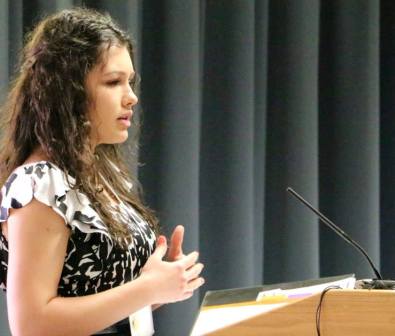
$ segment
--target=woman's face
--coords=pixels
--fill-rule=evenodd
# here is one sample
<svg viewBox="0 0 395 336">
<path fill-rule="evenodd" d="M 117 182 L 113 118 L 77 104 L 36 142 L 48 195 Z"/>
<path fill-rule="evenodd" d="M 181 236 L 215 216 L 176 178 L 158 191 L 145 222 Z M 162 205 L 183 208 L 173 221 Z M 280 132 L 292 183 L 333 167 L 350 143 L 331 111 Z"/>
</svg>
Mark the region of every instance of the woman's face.
<svg viewBox="0 0 395 336">
<path fill-rule="evenodd" d="M 104 56 L 104 61 L 94 67 L 87 75 L 85 84 L 89 99 L 88 115 L 91 123 L 91 139 L 93 146 L 101 144 L 112 144 L 121 143 L 127 140 L 128 136 L 128 129 L 131 125 L 132 107 L 139 101 L 131 87 L 131 83 L 135 75 L 133 65 L 127 47 L 114 45 L 110 47 Z"/>
</svg>

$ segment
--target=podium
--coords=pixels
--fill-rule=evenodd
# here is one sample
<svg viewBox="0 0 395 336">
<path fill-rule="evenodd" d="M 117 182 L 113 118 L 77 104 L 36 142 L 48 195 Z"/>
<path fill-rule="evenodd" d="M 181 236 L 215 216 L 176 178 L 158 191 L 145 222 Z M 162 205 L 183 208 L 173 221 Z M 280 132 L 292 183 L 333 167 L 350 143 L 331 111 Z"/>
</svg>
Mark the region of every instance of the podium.
<svg viewBox="0 0 395 336">
<path fill-rule="evenodd" d="M 333 289 L 325 293 L 321 304 L 320 329 L 322 336 L 365 336 L 378 335 L 383 336 L 395 335 L 395 291 L 387 290 L 343 289 Z M 268 335 L 279 336 L 286 335 L 309 336 L 317 335 L 316 324 L 316 313 L 322 293 L 317 293 L 306 297 L 287 301 L 280 305 L 272 305 L 271 309 L 242 320 L 231 323 L 200 335 L 221 336 L 257 336 Z M 243 302 L 239 300 L 235 303 L 225 303 L 213 305 L 203 303 L 200 313 L 212 309 L 219 309 L 220 314 L 226 314 L 226 310 L 220 310 L 230 308 L 236 311 L 250 305 L 260 305 L 248 299 Z M 258 288 L 251 288 L 247 289 L 238 289 L 238 296 L 252 297 L 257 292 Z M 226 292 L 231 293 L 232 289 L 225 291 L 220 291 L 219 295 L 210 302 L 225 300 Z"/>
</svg>

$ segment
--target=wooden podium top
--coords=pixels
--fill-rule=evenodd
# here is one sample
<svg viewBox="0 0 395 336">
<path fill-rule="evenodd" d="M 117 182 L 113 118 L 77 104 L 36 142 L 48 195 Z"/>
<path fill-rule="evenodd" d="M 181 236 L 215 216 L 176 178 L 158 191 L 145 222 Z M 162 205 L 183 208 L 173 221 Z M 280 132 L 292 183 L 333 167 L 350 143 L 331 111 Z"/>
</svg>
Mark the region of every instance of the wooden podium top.
<svg viewBox="0 0 395 336">
<path fill-rule="evenodd" d="M 395 291 L 385 290 L 356 290 L 334 289 L 327 292 L 324 297 L 321 308 L 320 328 L 322 336 L 348 336 L 395 335 Z M 210 333 L 205 335 L 226 336 L 285 335 L 310 336 L 317 335 L 316 328 L 316 313 L 322 293 L 318 293 L 311 296 L 293 301 L 285 305 L 259 315 Z"/>
</svg>

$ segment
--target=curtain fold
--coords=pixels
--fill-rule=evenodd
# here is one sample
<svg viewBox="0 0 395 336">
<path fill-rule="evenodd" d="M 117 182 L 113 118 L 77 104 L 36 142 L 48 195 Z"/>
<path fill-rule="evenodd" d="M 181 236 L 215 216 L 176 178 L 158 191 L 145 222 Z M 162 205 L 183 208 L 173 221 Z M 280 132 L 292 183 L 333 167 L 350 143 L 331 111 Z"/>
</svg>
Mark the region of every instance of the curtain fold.
<svg viewBox="0 0 395 336">
<path fill-rule="evenodd" d="M 9 18 L 8 14 L 9 8 L 7 2 L 0 7 L 0 30 L 3 34 L 0 34 L 0 45 L 5 47 L 0 48 L 0 60 L 2 60 L 0 63 L 0 96 L 4 96 L 6 92 L 8 87 L 9 71 L 9 56 L 8 58 L 9 50 Z"/>
<path fill-rule="evenodd" d="M 268 49 L 268 31 L 269 25 L 268 20 L 269 4 L 269 0 L 264 0 L 255 2 L 255 35 L 254 58 L 254 138 L 253 154 L 254 156 L 253 176 L 254 184 L 253 183 L 254 211 L 254 242 L 252 265 L 254 265 L 254 284 L 263 282 L 264 266 L 264 242 L 265 232 L 264 228 L 265 208 L 265 188 L 266 156 L 266 136 L 267 118 L 266 114 L 267 104 L 267 67 L 268 63 L 267 59 Z"/>
<path fill-rule="evenodd" d="M 291 279 L 314 277 L 319 276 L 318 252 L 319 244 L 317 219 L 286 192 L 286 188 L 290 186 L 314 203 L 318 201 L 318 84 L 319 3 L 309 1 L 298 1 L 292 2 L 270 1 L 268 70 L 267 147 L 266 203 L 265 234 L 265 282 L 281 282 L 284 277 Z"/>
<path fill-rule="evenodd" d="M 142 77 L 143 99 L 148 97 L 143 94 L 151 95 L 161 94 L 161 104 L 156 111 L 152 110 L 154 120 L 146 121 L 145 126 L 149 131 L 152 121 L 160 131 L 150 139 L 153 147 L 159 147 L 160 152 L 155 173 L 159 179 L 160 187 L 155 185 L 157 205 L 156 209 L 161 219 L 161 225 L 165 233 L 170 236 L 171 232 L 177 224 L 183 224 L 186 231 L 184 246 L 185 253 L 199 249 L 199 235 L 200 231 L 199 222 L 199 188 L 201 96 L 200 39 L 200 8 L 198 2 L 186 2 L 174 0 L 165 2 L 163 9 L 162 25 L 158 25 L 157 29 L 161 31 L 162 49 L 160 64 L 162 73 L 157 92 L 147 92 L 150 88 L 144 89 L 144 67 Z M 199 305 L 199 298 L 198 293 L 193 298 L 185 302 L 165 306 L 155 314 L 156 322 L 156 328 L 169 336 L 175 329 L 179 335 L 187 335 Z M 152 66 L 144 57 L 144 48 L 142 63 L 147 68 Z M 142 175 L 144 180 L 149 180 L 151 176 Z M 146 151 L 150 152 L 150 147 L 142 145 Z M 145 114 L 151 114 L 146 108 Z"/>
<path fill-rule="evenodd" d="M 380 232 L 381 272 L 388 278 L 395 278 L 394 256 L 395 254 L 395 227 L 394 223 L 395 213 L 395 179 L 394 169 L 395 163 L 395 134 L 394 130 L 395 122 L 395 115 L 394 111 L 395 101 L 395 43 L 395 27 L 394 23 L 395 11 L 395 3 L 391 1 L 381 2 L 380 15 L 380 208 L 380 220 L 381 228 Z"/>
<path fill-rule="evenodd" d="M 322 210 L 347 232 L 364 246 L 374 261 L 379 264 L 379 181 L 379 22 L 379 2 L 323 2 L 322 15 L 321 62 L 320 75 L 320 185 L 321 189 L 320 198 Z M 359 275 L 373 276 L 366 262 L 356 251 L 330 232 L 322 230 L 321 265 L 323 274 L 355 272 Z"/>
<path fill-rule="evenodd" d="M 306 208 L 285 191 L 289 185 L 361 243 L 386 278 L 395 278 L 394 178 L 392 172 L 395 166 L 395 118 L 393 113 L 395 84 L 394 40 L 395 6 L 391 0 L 335 1 L 321 0 L 161 0 L 130 1 L 56 0 L 52 1 L 2 0 L 0 4 L 0 96 L 4 95 L 15 68 L 24 33 L 42 16 L 64 8 L 83 5 L 109 12 L 136 40 L 136 68 L 142 77 L 139 108 L 142 127 L 139 152 L 140 166 L 131 167 L 139 176 L 145 191 L 145 200 L 160 216 L 163 233 L 169 235 L 177 224 L 185 225 L 185 253 L 197 249 L 205 266 L 203 273 L 207 282 L 193 298 L 185 302 L 165 306 L 154 313 L 157 335 L 186 335 L 190 330 L 204 294 L 207 290 L 283 282 L 356 272 L 358 278 L 373 278 L 373 273 L 362 256 L 327 228 Z M 0 298 L 4 314 L 0 314 L 0 335 L 9 335 L 4 294 Z"/>
<path fill-rule="evenodd" d="M 207 260 L 212 256 L 217 256 L 212 262 L 206 263 L 205 272 L 207 283 L 218 284 L 217 288 L 237 286 L 240 280 L 249 284 L 253 284 L 254 270 L 246 260 L 253 260 L 254 217 L 253 186 L 254 94 L 254 12 L 253 3 L 244 1 L 216 2 L 207 2 L 205 17 L 206 25 L 205 30 L 212 33 L 206 36 L 204 45 L 203 92 L 200 181 L 200 207 L 201 211 L 200 224 L 202 238 L 200 248 L 203 260 Z M 235 270 L 239 273 L 235 277 Z M 226 245 L 227 254 L 224 249 Z"/>
</svg>

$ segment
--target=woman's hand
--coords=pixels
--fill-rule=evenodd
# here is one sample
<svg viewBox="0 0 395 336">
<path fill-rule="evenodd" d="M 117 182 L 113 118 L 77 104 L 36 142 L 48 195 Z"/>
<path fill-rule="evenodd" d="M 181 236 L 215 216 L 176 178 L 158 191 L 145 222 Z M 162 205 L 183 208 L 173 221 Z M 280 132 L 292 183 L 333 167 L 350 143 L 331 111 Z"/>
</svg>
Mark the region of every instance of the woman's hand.
<svg viewBox="0 0 395 336">
<path fill-rule="evenodd" d="M 151 283 L 154 299 L 154 303 L 160 304 L 181 301 L 190 298 L 195 290 L 201 286 L 204 282 L 203 278 L 199 276 L 203 268 L 203 264 L 197 263 L 198 257 L 198 252 L 193 252 L 187 255 L 183 255 L 180 243 L 182 244 L 183 228 L 175 231 L 175 235 L 175 240 L 169 252 L 178 260 L 172 261 L 164 261 L 163 259 L 167 251 L 167 244 L 165 236 L 159 236 L 157 240 L 157 245 L 156 249 L 143 268 L 140 277 Z"/>
</svg>

